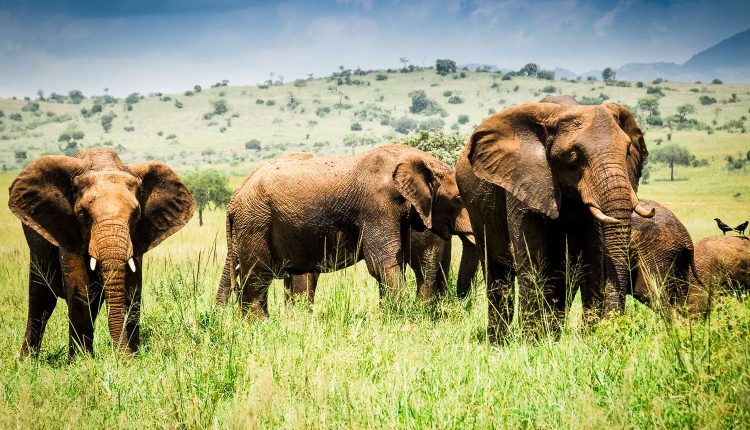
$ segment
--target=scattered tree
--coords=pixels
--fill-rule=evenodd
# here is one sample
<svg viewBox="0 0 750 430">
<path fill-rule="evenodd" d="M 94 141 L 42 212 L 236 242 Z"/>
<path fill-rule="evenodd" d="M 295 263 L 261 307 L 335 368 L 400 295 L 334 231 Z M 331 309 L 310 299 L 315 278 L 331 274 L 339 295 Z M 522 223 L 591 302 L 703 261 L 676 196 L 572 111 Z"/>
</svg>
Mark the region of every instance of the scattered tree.
<svg viewBox="0 0 750 430">
<path fill-rule="evenodd" d="M 199 218 L 199 226 L 203 226 L 203 211 L 211 205 L 215 208 L 224 207 L 228 204 L 231 199 L 232 191 L 229 187 L 229 179 L 223 172 L 216 170 L 207 170 L 198 172 L 186 176 L 185 181 L 187 186 L 195 199 Z"/>
<path fill-rule="evenodd" d="M 677 107 L 677 112 L 676 117 L 678 118 L 679 122 L 685 122 L 687 118 L 686 119 L 687 115 L 691 114 L 695 112 L 695 108 L 694 105 L 690 104 L 684 104 Z"/>
<path fill-rule="evenodd" d="M 58 142 L 60 142 L 60 149 L 65 155 L 69 156 L 73 156 L 78 153 L 80 149 L 78 145 L 79 143 L 85 136 L 84 132 L 78 129 L 73 128 L 69 128 L 60 134 L 58 138 Z"/>
<path fill-rule="evenodd" d="M 436 62 L 436 67 L 435 65 L 436 70 L 439 75 L 444 76 L 457 71 L 457 69 L 455 61 L 448 59 L 437 59 Z"/>
<path fill-rule="evenodd" d="M 691 155 L 687 149 L 677 144 L 666 144 L 668 145 L 661 146 L 650 152 L 649 160 L 655 162 L 668 164 L 670 168 L 670 181 L 674 181 L 674 166 L 679 165 L 686 166 L 690 164 L 691 159 Z"/>
<path fill-rule="evenodd" d="M 613 85 L 616 79 L 616 72 L 610 67 L 606 67 L 602 72 L 602 78 L 606 85 Z"/>
<path fill-rule="evenodd" d="M 519 71 L 519 74 L 523 76 L 535 77 L 537 75 L 539 68 L 537 64 L 533 63 L 528 63 L 522 67 Z"/>
<path fill-rule="evenodd" d="M 113 112 L 110 112 L 106 114 L 101 116 L 100 121 L 102 127 L 105 132 L 105 133 L 109 133 L 111 130 L 113 121 L 116 116 Z"/>
<path fill-rule="evenodd" d="M 85 98 L 82 92 L 78 90 L 71 90 L 68 94 L 68 98 L 72 104 L 80 104 L 84 99 Z"/>
</svg>

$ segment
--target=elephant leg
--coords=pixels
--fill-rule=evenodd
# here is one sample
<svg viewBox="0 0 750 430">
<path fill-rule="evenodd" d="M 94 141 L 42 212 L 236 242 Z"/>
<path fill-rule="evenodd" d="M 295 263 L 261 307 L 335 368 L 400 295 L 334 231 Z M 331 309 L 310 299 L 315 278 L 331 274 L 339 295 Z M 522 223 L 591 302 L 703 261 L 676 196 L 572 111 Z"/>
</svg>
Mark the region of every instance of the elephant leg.
<svg viewBox="0 0 750 430">
<path fill-rule="evenodd" d="M 308 302 L 312 304 L 313 303 L 319 275 L 318 273 L 305 273 L 307 274 L 289 276 L 284 278 L 284 282 L 286 294 L 285 297 L 288 302 L 293 296 L 304 294 Z"/>
<path fill-rule="evenodd" d="M 493 261 L 488 261 L 484 263 L 487 288 L 488 312 L 488 337 L 490 342 L 497 343 L 505 339 L 509 333 L 514 314 L 514 279 L 513 270 L 510 264 L 505 264 Z"/>
<path fill-rule="evenodd" d="M 246 276 L 244 276 L 239 297 L 239 301 L 241 309 L 244 315 L 259 318 L 264 318 L 268 316 L 268 299 L 267 295 L 269 286 L 274 277 L 269 271 L 261 270 L 252 272 Z"/>
<path fill-rule="evenodd" d="M 138 352 L 140 348 L 140 325 L 142 294 L 142 256 L 134 257 L 136 268 L 135 272 L 129 271 L 126 275 L 126 288 L 130 297 L 129 301 L 130 305 L 126 313 L 127 317 L 125 327 L 129 348 L 132 353 Z"/>
<path fill-rule="evenodd" d="M 42 253 L 32 252 L 30 259 L 29 284 L 29 296 L 27 325 L 21 349 L 21 356 L 37 355 L 40 349 L 42 340 L 46 325 L 56 306 L 57 298 L 55 292 L 63 290 L 60 262 L 55 250 L 51 246 L 47 246 Z"/>
<path fill-rule="evenodd" d="M 385 298 L 392 298 L 403 293 L 405 283 L 405 279 L 400 264 L 396 262 L 389 263 L 380 263 L 376 262 L 371 259 L 366 259 L 367 268 L 371 276 L 375 278 L 379 284 L 380 294 L 381 301 Z"/>
<path fill-rule="evenodd" d="M 546 227 L 545 222 L 540 215 L 525 210 L 519 200 L 509 195 L 507 199 L 510 238 L 513 251 L 514 261 L 519 284 L 519 303 L 520 321 L 525 331 L 535 332 L 549 308 L 548 298 L 551 278 L 549 269 L 551 261 L 548 252 L 548 242 L 550 238 L 545 236 Z"/>
<path fill-rule="evenodd" d="M 598 223 L 589 222 L 585 227 L 579 239 L 581 256 L 581 269 L 583 276 L 581 288 L 581 295 L 584 327 L 588 327 L 592 326 L 600 321 L 604 314 L 604 297 L 603 293 L 604 279 L 604 252 L 601 228 Z"/>
<path fill-rule="evenodd" d="M 65 288 L 68 309 L 69 331 L 69 341 L 68 352 L 70 359 L 79 352 L 93 353 L 94 324 L 102 303 L 103 294 L 101 285 L 91 281 L 85 266 L 85 257 L 63 251 L 60 258 Z"/>
<path fill-rule="evenodd" d="M 457 283 L 457 295 L 459 299 L 463 299 L 467 297 L 470 291 L 472 282 L 475 276 L 479 262 L 479 258 L 477 246 L 467 241 L 463 241 L 463 247 Z"/>
</svg>

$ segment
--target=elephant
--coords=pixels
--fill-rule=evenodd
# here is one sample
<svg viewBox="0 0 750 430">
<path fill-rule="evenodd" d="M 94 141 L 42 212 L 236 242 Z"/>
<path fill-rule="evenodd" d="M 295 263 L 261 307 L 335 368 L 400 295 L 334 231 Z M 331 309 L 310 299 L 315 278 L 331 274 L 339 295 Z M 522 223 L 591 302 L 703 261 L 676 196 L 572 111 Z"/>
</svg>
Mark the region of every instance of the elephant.
<svg viewBox="0 0 750 430">
<path fill-rule="evenodd" d="M 518 276 L 522 308 L 530 317 L 528 321 L 539 321 L 543 314 L 553 316 L 552 325 L 556 332 L 571 292 L 566 284 L 567 255 L 581 263 L 583 276 L 581 289 L 586 321 L 595 321 L 602 317 L 623 313 L 629 273 L 628 247 L 631 234 L 630 221 L 633 210 L 641 217 L 653 217 L 654 211 L 638 200 L 636 193 L 643 165 L 648 153 L 642 133 L 633 116 L 624 106 L 614 103 L 583 107 L 564 99 L 511 106 L 484 119 L 470 135 L 456 164 L 456 182 L 470 217 L 488 288 L 488 335 L 495 341 L 504 337 L 514 316 L 513 279 Z"/>
<path fill-rule="evenodd" d="M 423 300 L 429 300 L 433 298 L 442 296 L 446 293 L 447 281 L 451 263 L 452 243 L 426 230 L 421 232 L 410 229 L 408 236 L 404 237 L 401 245 L 404 256 L 404 262 L 412 268 L 417 282 L 417 296 Z M 457 295 L 461 300 L 468 295 L 478 264 L 478 260 L 473 235 L 468 234 L 459 235 L 462 242 L 462 255 L 457 283 Z M 319 274 L 314 272 L 301 275 L 296 275 L 285 278 L 285 288 L 288 294 L 306 295 L 308 302 L 313 303 Z"/>
<path fill-rule="evenodd" d="M 293 275 L 313 274 L 337 270 L 364 260 L 370 273 L 379 283 L 381 293 L 400 291 L 404 258 L 403 239 L 410 229 L 421 231 L 427 230 L 447 241 L 455 234 L 470 234 L 471 227 L 456 186 L 454 170 L 448 165 L 420 150 L 405 145 L 389 144 L 350 157 L 318 157 L 308 153 L 291 153 L 274 158 L 260 167 L 247 178 L 233 196 L 227 209 L 227 256 L 217 295 L 217 304 L 225 305 L 239 275 L 240 285 L 238 298 L 243 313 L 259 317 L 267 316 L 267 288 L 272 278 Z"/>
<path fill-rule="evenodd" d="M 691 292 L 691 284 L 699 288 L 701 283 L 696 271 L 694 246 L 689 232 L 674 214 L 665 207 L 654 201 L 642 199 L 642 203 L 656 210 L 656 215 L 650 219 L 643 218 L 635 214 L 631 216 L 632 235 L 631 248 L 631 292 L 634 298 L 647 305 L 668 309 L 676 308 L 683 311 L 688 303 L 688 298 Z"/>
<path fill-rule="evenodd" d="M 30 252 L 28 321 L 21 351 L 22 356 L 38 354 L 47 322 L 56 305 L 57 298 L 64 298 L 68 307 L 69 331 L 69 357 L 81 352 L 93 353 L 94 323 L 103 301 L 107 303 L 109 332 L 115 349 L 134 355 L 140 348 L 140 315 L 143 254 L 177 231 L 191 219 L 196 204 L 189 191 L 172 169 L 158 161 L 130 164 L 124 164 L 114 150 L 106 148 L 84 150 L 74 157 L 50 155 L 39 157 L 20 172 L 9 188 L 9 208 L 21 221 Z"/>
<path fill-rule="evenodd" d="M 688 305 L 692 312 L 705 314 L 710 311 L 711 291 L 721 292 L 735 290 L 743 292 L 747 292 L 750 287 L 750 239 L 745 236 L 716 236 L 703 239 L 695 244 L 695 255 L 697 276 L 706 285 L 705 289 L 694 291 L 688 299 Z"/>
</svg>

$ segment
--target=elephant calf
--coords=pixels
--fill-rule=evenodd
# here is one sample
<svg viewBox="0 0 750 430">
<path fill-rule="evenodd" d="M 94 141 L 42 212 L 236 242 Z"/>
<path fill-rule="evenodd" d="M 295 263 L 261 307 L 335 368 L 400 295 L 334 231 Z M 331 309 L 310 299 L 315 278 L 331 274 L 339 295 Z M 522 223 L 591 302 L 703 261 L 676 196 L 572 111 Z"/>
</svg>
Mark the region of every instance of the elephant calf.
<svg viewBox="0 0 750 430">
<path fill-rule="evenodd" d="M 218 304 L 225 304 L 234 287 L 237 271 L 241 285 L 239 299 L 243 311 L 259 316 L 267 316 L 267 288 L 272 278 L 336 270 L 364 260 L 371 275 L 384 287 L 394 288 L 401 284 L 404 259 L 403 238 L 412 229 L 419 231 L 427 229 L 447 241 L 453 234 L 470 233 L 471 228 L 457 188 L 453 168 L 424 152 L 404 145 L 385 145 L 352 157 L 325 158 L 306 153 L 287 154 L 271 160 L 251 174 L 233 196 L 227 212 L 228 253 L 217 297 Z"/>
<path fill-rule="evenodd" d="M 36 354 L 40 347 L 46 324 L 56 305 L 57 298 L 64 298 L 68 306 L 69 332 L 69 355 L 74 355 L 78 348 L 93 353 L 94 323 L 103 299 L 108 305 L 110 335 L 116 348 L 133 353 L 139 349 L 139 330 L 142 277 L 141 271 L 142 255 L 182 227 L 192 217 L 195 203 L 188 189 L 168 166 L 158 161 L 126 165 L 112 149 L 101 148 L 83 151 L 75 157 L 59 156 L 42 156 L 23 169 L 10 186 L 9 208 L 21 221 L 30 251 L 29 308 L 26 332 L 21 351 L 22 355 Z"/>
</svg>

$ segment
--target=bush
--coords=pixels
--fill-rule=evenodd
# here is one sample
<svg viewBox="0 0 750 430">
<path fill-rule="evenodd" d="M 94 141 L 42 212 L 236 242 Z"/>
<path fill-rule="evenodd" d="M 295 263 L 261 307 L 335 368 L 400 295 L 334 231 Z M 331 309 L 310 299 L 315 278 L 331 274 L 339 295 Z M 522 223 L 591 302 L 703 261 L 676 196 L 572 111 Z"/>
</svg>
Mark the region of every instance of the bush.
<svg viewBox="0 0 750 430">
<path fill-rule="evenodd" d="M 537 79 L 549 80 L 553 80 L 555 79 L 555 75 L 554 71 L 546 70 L 539 70 L 536 75 Z"/>
<path fill-rule="evenodd" d="M 262 149 L 261 146 L 261 142 L 257 139 L 251 139 L 251 140 L 245 143 L 244 146 L 246 150 L 250 150 L 259 151 Z"/>
<path fill-rule="evenodd" d="M 448 115 L 445 111 L 438 103 L 433 100 L 428 98 L 426 94 L 423 90 L 419 90 L 409 93 L 409 97 L 411 97 L 412 101 L 410 108 L 410 112 L 415 113 L 419 113 L 427 115 L 434 115 L 438 114 L 442 116 Z"/>
<path fill-rule="evenodd" d="M 392 125 L 395 131 L 402 134 L 407 134 L 411 131 L 417 129 L 417 122 L 413 119 L 405 116 L 400 118 L 399 118 L 392 122 Z"/>
<path fill-rule="evenodd" d="M 647 125 L 648 124 L 652 126 L 663 126 L 663 121 L 661 116 L 659 115 L 651 115 L 646 118 Z"/>
<path fill-rule="evenodd" d="M 458 116 L 458 121 L 457 119 L 458 124 L 466 124 L 469 122 L 469 118 L 468 115 L 463 114 Z"/>
<path fill-rule="evenodd" d="M 644 87 L 644 83 L 642 81 L 638 81 L 637 83 L 636 81 L 636 87 L 638 88 L 642 88 Z"/>
<path fill-rule="evenodd" d="M 721 79 L 717 78 L 713 79 L 711 83 L 713 84 L 717 84 L 718 85 L 723 84 L 723 81 Z"/>
<path fill-rule="evenodd" d="M 648 94 L 655 95 L 661 97 L 665 96 L 664 95 L 662 88 L 649 86 L 648 88 L 647 86 L 646 93 Z"/>
<path fill-rule="evenodd" d="M 263 99 L 258 98 L 255 102 L 257 105 L 261 105 L 265 104 L 265 101 Z"/>
<path fill-rule="evenodd" d="M 318 117 L 324 117 L 330 113 L 331 112 L 331 108 L 326 106 L 321 106 L 323 107 L 318 107 L 315 112 Z"/>
<path fill-rule="evenodd" d="M 109 113 L 101 116 L 100 121 L 102 127 L 105 133 L 109 133 L 111 130 L 113 121 L 116 116 L 114 113 L 110 112 Z"/>
<path fill-rule="evenodd" d="M 462 104 L 464 101 L 464 99 L 457 95 L 453 95 L 448 99 L 448 103 L 451 104 Z"/>
<path fill-rule="evenodd" d="M 428 131 L 422 131 L 414 135 L 409 136 L 402 142 L 406 145 L 411 146 L 430 153 L 439 159 L 451 165 L 454 165 L 465 143 L 465 138 L 456 132 L 451 133 L 447 133 L 437 130 L 430 130 Z"/>
<path fill-rule="evenodd" d="M 179 109 L 182 109 L 183 107 L 183 103 L 177 100 L 175 100 L 174 106 Z"/>
<path fill-rule="evenodd" d="M 135 130 L 136 129 L 132 126 L 126 126 L 125 128 L 124 126 L 124 131 L 129 132 L 134 132 Z"/>
<path fill-rule="evenodd" d="M 266 101 L 266 106 L 274 106 L 276 104 L 275 100 L 271 99 L 270 99 Z"/>
<path fill-rule="evenodd" d="M 355 122 L 350 125 L 350 130 L 353 131 L 361 131 L 362 129 L 361 123 Z"/>
<path fill-rule="evenodd" d="M 418 129 L 423 131 L 432 130 L 441 130 L 445 127 L 445 123 L 442 119 L 438 118 L 431 118 L 423 121 L 418 124 Z"/>
<path fill-rule="evenodd" d="M 382 73 L 378 73 L 377 75 L 376 73 L 376 80 L 379 81 L 383 81 L 388 79 L 388 77 L 386 74 Z"/>
<path fill-rule="evenodd" d="M 72 104 L 80 104 L 85 98 L 81 91 L 77 90 L 73 90 L 68 93 L 68 98 Z"/>
<path fill-rule="evenodd" d="M 699 97 L 699 101 L 701 105 L 709 105 L 713 104 L 717 102 L 716 98 L 711 97 L 706 95 L 703 95 Z"/>
<path fill-rule="evenodd" d="M 449 97 L 453 95 L 453 92 L 449 90 L 445 90 L 442 95 L 445 97 Z"/>
<path fill-rule="evenodd" d="M 8 117 L 10 120 L 17 121 L 22 121 L 22 115 L 19 113 L 13 113 L 8 116 Z"/>
<path fill-rule="evenodd" d="M 553 93 L 557 91 L 556 87 L 552 85 L 547 85 L 541 89 L 541 92 L 546 93 Z"/>
</svg>

